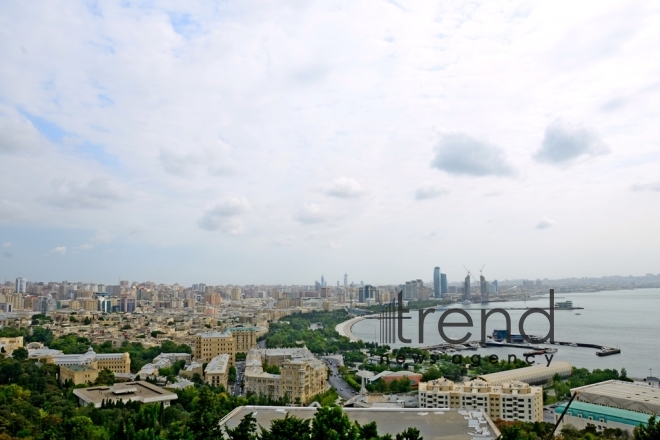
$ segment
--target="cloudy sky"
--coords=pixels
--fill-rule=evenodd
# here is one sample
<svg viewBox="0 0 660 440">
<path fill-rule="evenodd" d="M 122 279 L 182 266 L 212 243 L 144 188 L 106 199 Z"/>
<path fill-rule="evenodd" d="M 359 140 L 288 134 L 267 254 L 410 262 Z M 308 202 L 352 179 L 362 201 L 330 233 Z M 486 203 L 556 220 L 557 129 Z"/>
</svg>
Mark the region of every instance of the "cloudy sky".
<svg viewBox="0 0 660 440">
<path fill-rule="evenodd" d="M 463 264 L 475 271 L 484 264 L 488 279 L 623 275 L 660 272 L 660 11 L 657 3 L 624 1 L 480 2 L 360 1 L 287 2 L 225 1 L 24 2 L 0 2 L 0 279 L 71 280 L 113 283 L 118 279 L 187 283 L 312 283 L 323 274 L 332 285 L 348 271 L 350 281 L 385 284 L 420 278 L 429 280 L 436 264 L 455 282 L 464 276 Z"/>
</svg>

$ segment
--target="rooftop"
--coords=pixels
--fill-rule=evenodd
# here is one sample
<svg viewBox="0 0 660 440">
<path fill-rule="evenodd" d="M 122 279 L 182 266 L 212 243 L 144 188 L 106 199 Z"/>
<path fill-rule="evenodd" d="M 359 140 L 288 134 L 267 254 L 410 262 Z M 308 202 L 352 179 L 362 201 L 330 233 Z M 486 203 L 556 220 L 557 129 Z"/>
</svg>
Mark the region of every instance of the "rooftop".
<svg viewBox="0 0 660 440">
<path fill-rule="evenodd" d="M 362 425 L 375 420 L 380 435 L 388 433 L 393 436 L 401 432 L 408 427 L 414 427 L 420 430 L 420 435 L 426 440 L 472 440 L 476 437 L 482 440 L 495 439 L 499 433 L 487 415 L 479 411 L 465 411 L 432 409 L 428 410 L 396 408 L 342 408 L 352 421 L 357 421 Z M 307 419 L 313 418 L 317 408 L 311 407 L 280 407 L 258 406 L 244 406 L 235 409 L 221 420 L 220 424 L 234 429 L 246 414 L 251 412 L 260 426 L 269 427 L 273 420 L 283 418 L 287 415 Z M 477 429 L 484 429 L 488 431 L 477 436 Z"/>
<path fill-rule="evenodd" d="M 530 384 L 539 384 L 544 383 L 553 378 L 556 373 L 563 377 L 569 377 L 572 373 L 572 367 L 568 362 L 562 361 L 554 361 L 548 367 L 544 361 L 542 364 L 494 373 L 479 376 L 479 379 L 483 380 L 492 385 L 499 385 L 506 382 L 520 381 Z"/>
<path fill-rule="evenodd" d="M 225 332 L 215 331 L 211 331 L 207 332 L 203 332 L 196 335 L 205 338 L 224 338 L 231 337 L 231 333 L 226 331 Z"/>
<path fill-rule="evenodd" d="M 571 392 L 578 392 L 577 400 L 584 402 L 624 409 L 643 413 L 660 415 L 660 388 L 653 387 L 645 384 L 641 384 L 612 380 L 607 381 L 572 389 Z"/>
<path fill-rule="evenodd" d="M 584 419 L 588 419 L 588 416 L 592 416 L 596 420 L 603 418 L 609 422 L 610 421 L 636 426 L 642 423 L 646 424 L 650 416 L 648 414 L 616 408 L 608 407 L 584 402 L 574 401 L 570 406 L 566 415 L 571 415 L 576 417 L 580 413 Z M 558 406 L 555 410 L 555 414 L 561 414 L 567 405 L 565 403 Z"/>
<path fill-rule="evenodd" d="M 126 401 L 140 401 L 144 403 L 162 402 L 169 403 L 169 401 L 176 400 L 178 396 L 171 392 L 157 386 L 144 381 L 136 381 L 130 382 L 118 383 L 110 387 L 106 386 L 76 389 L 74 390 L 74 394 L 82 401 L 86 404 L 93 403 L 95 407 L 100 407 L 103 401 L 115 401 L 119 400 Z"/>
</svg>

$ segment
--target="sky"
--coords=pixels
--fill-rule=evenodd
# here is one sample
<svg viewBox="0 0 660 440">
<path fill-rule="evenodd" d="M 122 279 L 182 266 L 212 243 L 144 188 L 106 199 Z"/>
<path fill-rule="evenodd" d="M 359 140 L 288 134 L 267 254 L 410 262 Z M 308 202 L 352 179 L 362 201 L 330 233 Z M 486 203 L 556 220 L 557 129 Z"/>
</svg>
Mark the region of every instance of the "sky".
<svg viewBox="0 0 660 440">
<path fill-rule="evenodd" d="M 660 272 L 660 6 L 653 2 L 615 1 L 444 1 L 216 1 L 29 1 L 1 1 L 0 7 L 0 279 L 71 280 L 113 284 L 119 280 L 218 284 L 312 284 L 323 275 L 331 286 L 347 272 L 349 281 L 395 285 L 411 279 L 430 280 L 437 265 L 452 283 L 483 267 L 487 279 L 638 275 Z"/>
</svg>

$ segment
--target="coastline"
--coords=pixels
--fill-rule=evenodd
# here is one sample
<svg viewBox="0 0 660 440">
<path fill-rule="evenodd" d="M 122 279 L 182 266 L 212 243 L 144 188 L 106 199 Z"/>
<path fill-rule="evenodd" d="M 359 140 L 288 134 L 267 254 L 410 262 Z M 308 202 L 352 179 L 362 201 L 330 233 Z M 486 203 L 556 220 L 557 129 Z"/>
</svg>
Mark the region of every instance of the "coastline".
<svg viewBox="0 0 660 440">
<path fill-rule="evenodd" d="M 341 323 L 336 326 L 335 330 L 342 336 L 348 337 L 351 342 L 357 342 L 361 340 L 353 334 L 351 330 L 353 325 L 358 322 L 365 319 L 364 317 L 356 317 Z"/>
</svg>

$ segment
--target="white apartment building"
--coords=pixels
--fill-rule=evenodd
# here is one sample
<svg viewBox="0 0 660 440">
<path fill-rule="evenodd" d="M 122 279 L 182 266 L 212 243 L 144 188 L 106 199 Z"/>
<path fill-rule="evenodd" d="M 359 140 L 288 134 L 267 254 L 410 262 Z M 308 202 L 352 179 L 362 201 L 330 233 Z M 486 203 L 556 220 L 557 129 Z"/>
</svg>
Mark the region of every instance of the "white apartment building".
<svg viewBox="0 0 660 440">
<path fill-rule="evenodd" d="M 499 385 L 493 385 L 481 380 L 475 380 L 458 384 L 444 378 L 420 383 L 418 390 L 419 408 L 462 408 L 470 410 L 480 410 L 486 413 L 493 420 L 500 419 L 511 421 L 517 420 L 529 422 L 543 421 L 543 393 L 541 387 L 531 386 L 522 382 L 512 382 Z"/>
</svg>

